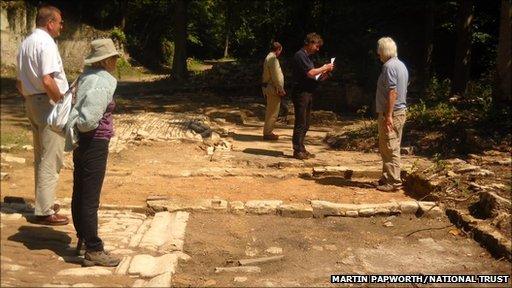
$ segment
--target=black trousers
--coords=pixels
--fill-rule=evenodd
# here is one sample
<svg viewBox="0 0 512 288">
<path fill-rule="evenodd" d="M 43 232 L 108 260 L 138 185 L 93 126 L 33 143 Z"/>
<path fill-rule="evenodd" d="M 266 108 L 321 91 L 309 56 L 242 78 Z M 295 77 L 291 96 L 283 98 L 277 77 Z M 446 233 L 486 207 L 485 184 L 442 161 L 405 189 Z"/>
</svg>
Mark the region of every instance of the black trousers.
<svg viewBox="0 0 512 288">
<path fill-rule="evenodd" d="M 87 251 L 103 251 L 103 242 L 98 236 L 98 211 L 102 186 L 105 174 L 108 155 L 109 140 L 94 139 L 87 137 L 81 137 L 79 141 L 79 146 L 73 151 L 74 173 L 72 203 L 72 216 L 74 225 L 77 232 L 77 237 L 83 239 L 86 245 Z"/>
<path fill-rule="evenodd" d="M 293 94 L 292 99 L 294 107 L 295 115 L 295 120 L 292 140 L 294 152 L 305 152 L 306 150 L 304 144 L 306 134 L 309 129 L 310 125 L 312 102 L 312 98 L 313 94 L 308 92 L 298 92 Z"/>
</svg>

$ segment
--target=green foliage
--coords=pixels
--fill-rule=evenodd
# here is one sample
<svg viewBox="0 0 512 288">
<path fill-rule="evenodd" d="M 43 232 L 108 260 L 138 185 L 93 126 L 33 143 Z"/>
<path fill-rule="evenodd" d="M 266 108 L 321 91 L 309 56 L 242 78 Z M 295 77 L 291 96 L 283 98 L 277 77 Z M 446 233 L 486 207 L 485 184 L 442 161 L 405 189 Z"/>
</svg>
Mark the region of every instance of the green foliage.
<svg viewBox="0 0 512 288">
<path fill-rule="evenodd" d="M 116 27 L 113 28 L 110 35 L 112 39 L 124 45 L 127 41 L 125 33 L 120 28 Z"/>
<path fill-rule="evenodd" d="M 448 100 L 450 94 L 451 82 L 449 79 L 440 80 L 434 75 L 429 82 L 427 88 L 425 92 L 424 98 L 426 102 L 435 102 L 444 101 Z"/>
<path fill-rule="evenodd" d="M 190 72 L 195 73 L 199 73 L 205 70 L 205 64 L 201 61 L 197 59 L 193 58 L 188 58 L 187 61 L 187 68 Z"/>
<path fill-rule="evenodd" d="M 439 153 L 435 153 L 432 158 L 433 161 L 435 166 L 434 167 L 435 172 L 439 172 L 445 170 L 445 169 L 447 166 L 447 162 L 443 160 L 442 159 L 442 155 Z"/>
<path fill-rule="evenodd" d="M 409 106 L 408 110 L 410 122 L 414 123 L 415 126 L 421 129 L 426 129 L 428 130 L 437 129 L 441 127 L 457 121 L 460 116 L 458 110 L 454 106 L 450 104 L 445 102 L 441 102 L 429 107 L 424 101 L 419 102 L 421 103 Z"/>
<path fill-rule="evenodd" d="M 11 145 L 22 146 L 28 144 L 32 144 L 30 134 L 31 134 L 28 130 L 20 131 L 20 129 L 12 130 L 14 129 L 2 129 L 1 135 L 0 138 L 1 145 Z"/>
<path fill-rule="evenodd" d="M 173 59 L 175 51 L 175 47 L 174 42 L 164 39 L 162 42 L 162 51 L 164 62 L 164 63 L 170 67 L 172 67 Z"/>
<path fill-rule="evenodd" d="M 126 76 L 132 74 L 132 67 L 128 61 L 123 57 L 119 57 L 119 58 L 116 64 L 116 68 L 118 79 L 122 79 L 123 76 Z"/>
</svg>

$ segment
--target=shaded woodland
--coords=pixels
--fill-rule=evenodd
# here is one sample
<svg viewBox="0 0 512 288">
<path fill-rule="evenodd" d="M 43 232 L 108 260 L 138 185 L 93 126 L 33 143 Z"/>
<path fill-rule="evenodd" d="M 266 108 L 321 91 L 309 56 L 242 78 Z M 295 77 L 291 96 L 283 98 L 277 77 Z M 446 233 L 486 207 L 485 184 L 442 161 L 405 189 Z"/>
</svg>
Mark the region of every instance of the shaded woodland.
<svg viewBox="0 0 512 288">
<path fill-rule="evenodd" d="M 391 1 L 368 0 L 364 1 L 340 0 L 306 0 L 290 1 L 284 0 L 262 1 L 232 0 L 139 0 L 81 1 L 48 1 L 63 9 L 67 15 L 100 29 L 116 29 L 134 60 L 153 69 L 158 69 L 164 66 L 172 67 L 177 78 L 186 78 L 186 59 L 190 57 L 203 60 L 232 57 L 241 60 L 258 59 L 264 57 L 269 43 L 273 39 L 281 42 L 285 46 L 284 57 L 290 56 L 300 47 L 305 34 L 314 31 L 322 35 L 326 41 L 319 58 L 338 57 L 337 74 L 340 79 L 355 81 L 364 86 L 371 86 L 380 65 L 375 56 L 375 41 L 382 36 L 389 36 L 395 39 L 399 46 L 399 55 L 409 67 L 412 73 L 412 91 L 424 91 L 434 76 L 437 80 L 451 79 L 451 94 L 465 95 L 469 81 L 479 81 L 490 77 L 506 84 L 495 92 L 503 99 L 510 98 L 510 75 L 495 75 L 497 66 L 504 66 L 497 71 L 510 71 L 510 39 L 510 0 L 470 0 L 448 1 L 395 0 Z"/>
</svg>

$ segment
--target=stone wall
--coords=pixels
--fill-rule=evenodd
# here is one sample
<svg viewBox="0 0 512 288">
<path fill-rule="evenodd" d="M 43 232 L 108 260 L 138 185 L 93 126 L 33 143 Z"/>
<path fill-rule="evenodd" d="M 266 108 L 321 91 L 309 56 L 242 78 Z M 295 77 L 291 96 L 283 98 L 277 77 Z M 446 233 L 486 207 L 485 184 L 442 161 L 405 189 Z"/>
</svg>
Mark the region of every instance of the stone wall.
<svg viewBox="0 0 512 288">
<path fill-rule="evenodd" d="M 23 1 L 0 2 L 1 59 L 1 67 L 6 68 L 15 67 L 16 63 L 16 57 L 20 45 L 24 38 L 28 36 L 35 28 L 36 8 Z M 79 71 L 83 68 L 83 60 L 90 48 L 89 44 L 92 39 L 104 37 L 109 37 L 109 32 L 97 30 L 90 26 L 83 24 L 68 18 L 64 15 L 65 24 L 61 36 L 56 39 L 66 72 L 71 73 Z"/>
</svg>

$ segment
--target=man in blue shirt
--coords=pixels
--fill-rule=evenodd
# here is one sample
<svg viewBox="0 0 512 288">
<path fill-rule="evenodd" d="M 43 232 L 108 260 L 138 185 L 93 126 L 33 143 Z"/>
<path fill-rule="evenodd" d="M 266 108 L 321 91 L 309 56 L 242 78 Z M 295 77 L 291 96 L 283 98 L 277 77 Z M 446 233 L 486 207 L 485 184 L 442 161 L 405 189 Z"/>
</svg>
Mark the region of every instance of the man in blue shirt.
<svg viewBox="0 0 512 288">
<path fill-rule="evenodd" d="M 293 146 L 293 157 L 302 160 L 315 157 L 305 149 L 304 142 L 305 137 L 310 125 L 312 102 L 312 97 L 318 85 L 318 81 L 322 81 L 328 78 L 329 73 L 334 69 L 333 63 L 327 64 L 315 69 L 311 56 L 318 52 L 323 43 L 321 36 L 315 33 L 309 33 L 306 37 L 303 47 L 295 53 L 293 60 L 293 79 L 294 83 L 293 87 L 292 100 L 294 106 L 295 116 L 295 120 L 292 140 Z"/>
<path fill-rule="evenodd" d="M 378 40 L 378 55 L 383 64 L 382 70 L 377 82 L 376 99 L 376 111 L 378 115 L 379 145 L 379 149 L 383 163 L 383 170 L 382 175 L 377 185 L 377 189 L 381 191 L 390 192 L 397 191 L 402 185 L 400 174 L 400 147 L 403 127 L 406 119 L 406 99 L 409 74 L 405 64 L 397 58 L 397 47 L 394 41 L 388 37 L 384 37 Z"/>
</svg>

